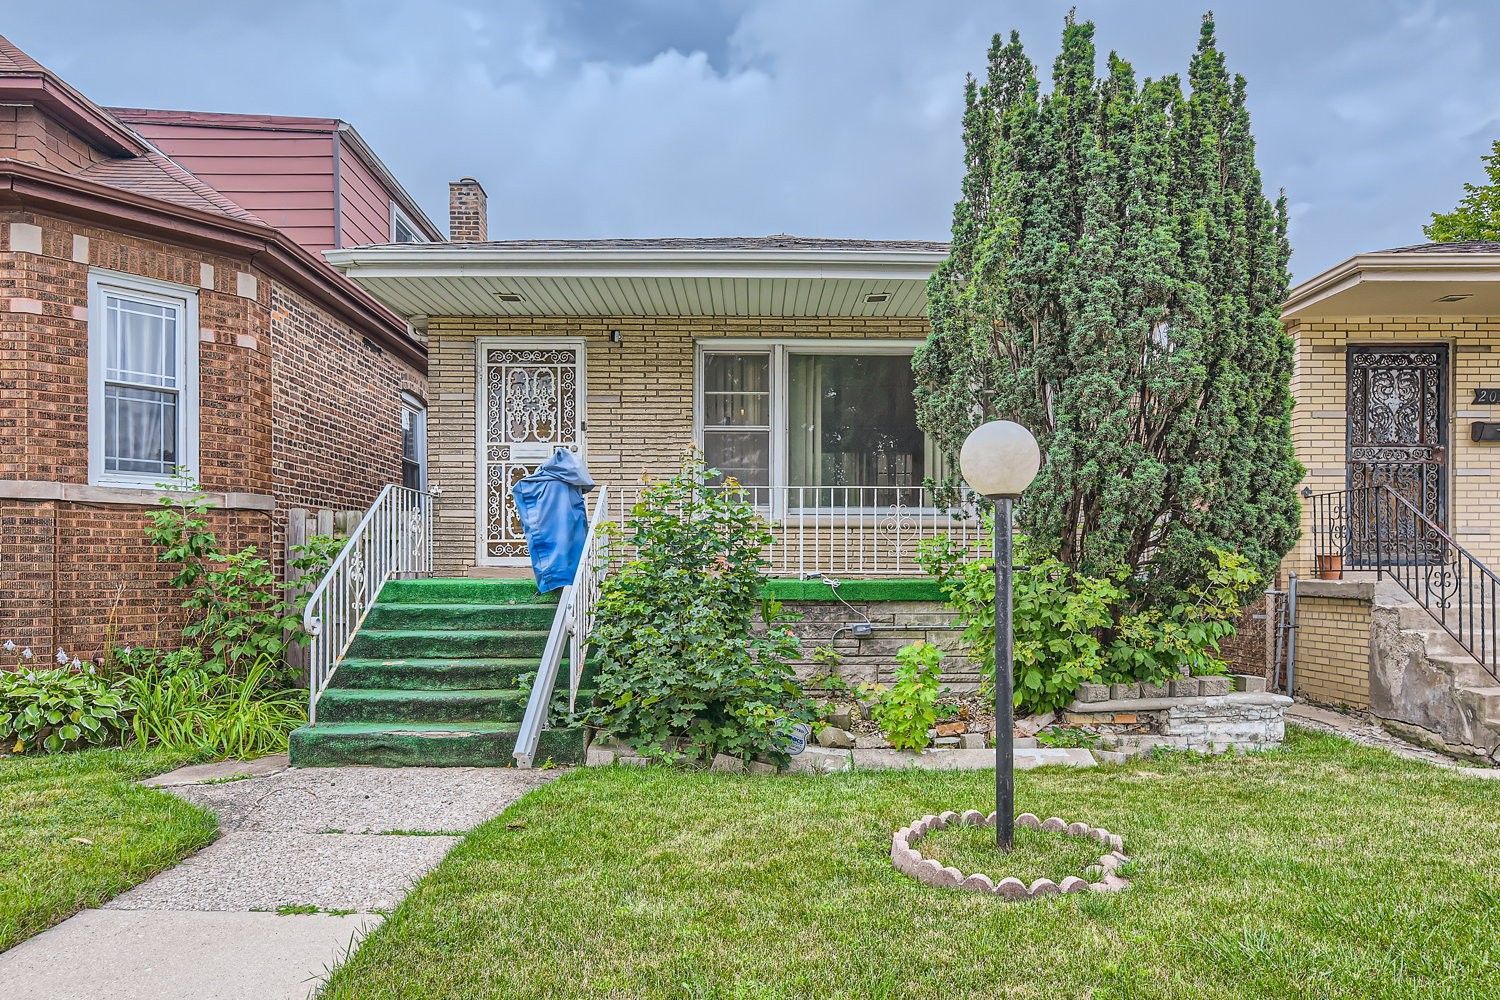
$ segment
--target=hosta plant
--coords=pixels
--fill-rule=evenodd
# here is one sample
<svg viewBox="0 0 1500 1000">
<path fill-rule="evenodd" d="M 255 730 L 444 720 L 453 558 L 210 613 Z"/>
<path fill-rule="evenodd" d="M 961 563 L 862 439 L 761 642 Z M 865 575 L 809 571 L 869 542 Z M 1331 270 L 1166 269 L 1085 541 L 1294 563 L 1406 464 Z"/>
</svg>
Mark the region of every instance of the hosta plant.
<svg viewBox="0 0 1500 1000">
<path fill-rule="evenodd" d="M 38 749 L 50 753 L 87 745 L 98 745 L 115 738 L 127 707 L 124 699 L 96 674 L 92 664 L 83 664 L 58 650 L 58 665 L 36 668 L 26 650 L 15 670 L 0 670 L 0 747 L 17 754 Z"/>
</svg>

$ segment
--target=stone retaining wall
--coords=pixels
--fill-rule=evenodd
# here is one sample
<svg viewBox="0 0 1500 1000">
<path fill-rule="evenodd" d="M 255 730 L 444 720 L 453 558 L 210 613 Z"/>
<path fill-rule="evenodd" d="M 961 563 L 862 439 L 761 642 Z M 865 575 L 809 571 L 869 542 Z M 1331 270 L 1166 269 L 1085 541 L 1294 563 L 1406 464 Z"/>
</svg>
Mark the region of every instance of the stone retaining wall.
<svg viewBox="0 0 1500 1000">
<path fill-rule="evenodd" d="M 1085 727 L 1099 734 L 1101 747 L 1132 753 L 1145 753 L 1158 746 L 1213 754 L 1228 751 L 1256 751 L 1278 747 L 1284 738 L 1284 710 L 1293 703 L 1290 697 L 1258 691 L 1239 691 L 1228 694 L 1182 697 L 1127 698 L 1093 702 L 1076 701 L 1062 713 L 1065 725 Z"/>
<path fill-rule="evenodd" d="M 821 646 L 830 646 L 843 657 L 836 671 L 851 687 L 865 682 L 892 683 L 899 648 L 922 639 L 948 651 L 943 663 L 943 681 L 956 692 L 976 690 L 979 680 L 977 665 L 961 653 L 958 630 L 952 626 L 954 612 L 939 601 L 918 601 L 852 600 L 848 602 L 786 600 L 783 606 L 802 615 L 802 620 L 789 626 L 802 642 L 802 656 L 795 664 L 799 677 L 806 679 L 828 673 L 828 667 L 813 660 L 814 651 Z M 853 625 L 867 622 L 872 627 L 868 637 L 854 636 Z"/>
</svg>

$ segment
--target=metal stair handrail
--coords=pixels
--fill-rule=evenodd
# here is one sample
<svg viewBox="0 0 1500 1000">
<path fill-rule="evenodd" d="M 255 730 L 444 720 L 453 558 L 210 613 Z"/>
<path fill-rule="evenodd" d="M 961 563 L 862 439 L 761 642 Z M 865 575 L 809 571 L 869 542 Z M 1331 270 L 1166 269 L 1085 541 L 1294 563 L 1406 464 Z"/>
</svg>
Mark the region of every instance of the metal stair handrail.
<svg viewBox="0 0 1500 1000">
<path fill-rule="evenodd" d="M 1308 496 L 1312 506 L 1315 555 L 1336 554 L 1348 562 L 1350 569 L 1375 571 L 1378 581 L 1388 576 L 1468 653 L 1493 676 L 1500 681 L 1500 577 L 1408 499 L 1386 484 Z M 1337 544 L 1337 552 L 1325 552 L 1324 547 Z"/>
<path fill-rule="evenodd" d="M 317 703 L 385 583 L 391 579 L 430 576 L 433 567 L 432 524 L 433 493 L 392 484 L 385 486 L 348 538 L 307 600 L 302 617 L 303 628 L 309 636 L 309 724 L 316 724 Z"/>
<path fill-rule="evenodd" d="M 569 650 L 569 711 L 574 710 L 588 649 L 588 640 L 602 583 L 609 570 L 607 548 L 608 534 L 602 529 L 609 501 L 608 487 L 600 485 L 573 583 L 562 588 L 558 605 L 518 733 L 513 755 L 519 768 L 532 768 L 542 730 L 546 729 L 564 650 Z"/>
</svg>

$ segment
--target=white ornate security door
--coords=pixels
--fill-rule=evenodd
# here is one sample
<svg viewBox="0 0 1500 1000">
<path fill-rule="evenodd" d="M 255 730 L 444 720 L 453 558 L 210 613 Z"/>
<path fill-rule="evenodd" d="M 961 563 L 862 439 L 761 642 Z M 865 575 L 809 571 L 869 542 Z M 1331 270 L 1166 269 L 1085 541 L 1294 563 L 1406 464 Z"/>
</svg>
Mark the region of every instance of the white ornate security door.
<svg viewBox="0 0 1500 1000">
<path fill-rule="evenodd" d="M 512 485 L 544 463 L 560 446 L 581 454 L 584 446 L 584 353 L 582 341 L 482 341 L 479 346 L 480 424 L 480 462 L 479 529 L 481 562 L 500 565 L 524 563 L 528 554 L 525 539 L 509 495 Z"/>
</svg>

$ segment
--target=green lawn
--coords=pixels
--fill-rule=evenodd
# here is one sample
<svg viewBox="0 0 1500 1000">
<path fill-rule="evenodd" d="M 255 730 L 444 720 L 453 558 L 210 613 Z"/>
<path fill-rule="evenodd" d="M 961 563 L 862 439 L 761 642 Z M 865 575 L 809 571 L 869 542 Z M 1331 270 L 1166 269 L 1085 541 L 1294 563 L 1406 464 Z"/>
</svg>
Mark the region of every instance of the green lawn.
<svg viewBox="0 0 1500 1000">
<path fill-rule="evenodd" d="M 0 758 L 0 952 L 83 908 L 95 906 L 163 870 L 213 839 L 217 824 L 212 814 L 166 794 L 134 784 L 136 779 L 167 771 L 185 762 L 183 757 L 159 752 L 98 750 L 45 756 Z"/>
<path fill-rule="evenodd" d="M 1295 735 L 1285 750 L 1255 758 L 1144 761 L 1119 769 L 1026 771 L 1017 776 L 1020 809 L 1105 825 L 1126 837 L 1135 888 L 1120 894 L 1088 894 L 1021 903 L 925 887 L 894 872 L 887 859 L 891 831 L 929 811 L 992 807 L 993 773 L 865 773 L 768 779 L 621 768 L 578 771 L 530 794 L 463 842 L 334 975 L 325 996 L 333 998 L 626 997 L 788 997 L 1283 998 L 1500 996 L 1500 895 L 1493 858 L 1500 839 L 1500 787 L 1319 735 Z"/>
</svg>

